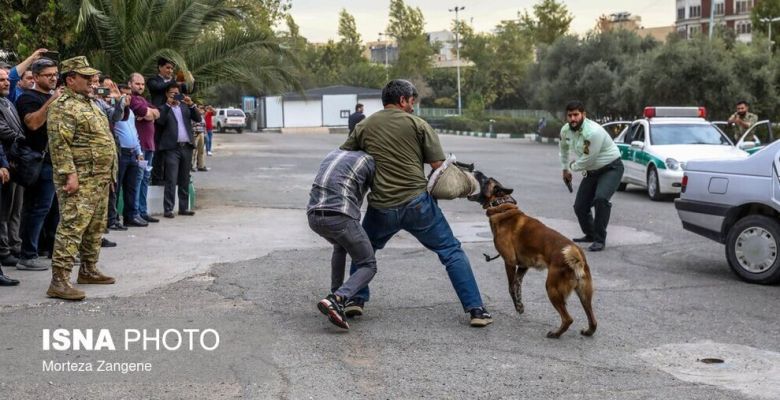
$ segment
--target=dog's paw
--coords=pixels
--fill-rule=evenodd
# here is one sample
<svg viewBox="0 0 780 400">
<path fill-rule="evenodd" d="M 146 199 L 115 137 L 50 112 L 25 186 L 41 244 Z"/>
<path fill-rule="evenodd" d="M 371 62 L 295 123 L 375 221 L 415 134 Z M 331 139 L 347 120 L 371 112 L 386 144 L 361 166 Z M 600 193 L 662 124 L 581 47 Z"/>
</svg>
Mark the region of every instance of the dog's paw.
<svg viewBox="0 0 780 400">
<path fill-rule="evenodd" d="M 548 338 L 552 338 L 556 339 L 560 337 L 560 333 L 558 333 L 554 331 L 549 331 L 546 336 Z"/>
<path fill-rule="evenodd" d="M 515 304 L 515 308 L 517 313 L 519 314 L 523 314 L 524 312 L 524 305 L 521 303 L 517 304 Z"/>
<path fill-rule="evenodd" d="M 581 335 L 588 337 L 592 336 L 595 332 L 595 329 L 583 329 L 580 331 Z"/>
</svg>

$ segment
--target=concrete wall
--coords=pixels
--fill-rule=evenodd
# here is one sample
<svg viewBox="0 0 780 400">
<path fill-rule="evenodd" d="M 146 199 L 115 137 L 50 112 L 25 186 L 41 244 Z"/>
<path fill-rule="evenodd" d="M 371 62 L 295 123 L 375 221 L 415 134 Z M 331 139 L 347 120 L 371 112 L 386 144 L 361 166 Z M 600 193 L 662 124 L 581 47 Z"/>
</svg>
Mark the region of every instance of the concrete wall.
<svg viewBox="0 0 780 400">
<path fill-rule="evenodd" d="M 318 100 L 302 101 L 304 100 L 284 101 L 284 127 L 288 128 L 293 127 L 318 127 L 323 126 L 322 113 L 322 101 Z"/>
<path fill-rule="evenodd" d="M 281 96 L 275 96 L 271 97 L 264 97 L 265 107 L 265 128 L 279 128 L 283 127 L 284 121 L 283 105 Z"/>
<path fill-rule="evenodd" d="M 351 95 L 324 95 L 322 102 L 323 126 L 347 126 L 349 114 L 354 112 L 357 102 L 357 96 L 353 94 Z"/>
</svg>

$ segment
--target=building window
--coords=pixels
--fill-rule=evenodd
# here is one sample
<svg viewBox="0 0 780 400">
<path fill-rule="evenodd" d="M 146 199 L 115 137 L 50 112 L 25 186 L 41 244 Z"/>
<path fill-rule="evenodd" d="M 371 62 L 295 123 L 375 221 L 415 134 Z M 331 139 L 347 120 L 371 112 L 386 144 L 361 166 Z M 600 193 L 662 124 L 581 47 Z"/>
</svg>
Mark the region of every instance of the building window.
<svg viewBox="0 0 780 400">
<path fill-rule="evenodd" d="M 685 19 L 685 9 L 684 7 L 682 8 L 678 8 L 677 11 L 677 20 L 681 20 Z"/>
<path fill-rule="evenodd" d="M 736 25 L 736 32 L 739 34 L 750 34 L 752 31 L 752 26 L 750 22 L 745 21 L 743 22 L 738 22 Z"/>
<path fill-rule="evenodd" d="M 701 33 L 701 26 L 697 25 L 694 25 L 689 27 L 689 38 L 691 38 L 700 33 Z"/>
<path fill-rule="evenodd" d="M 691 6 L 689 9 L 689 16 L 690 18 L 694 18 L 701 17 L 701 5 L 696 5 L 698 6 Z"/>
<path fill-rule="evenodd" d="M 752 8 L 752 1 L 748 0 L 736 0 L 735 3 L 735 10 L 736 14 L 745 14 L 750 12 Z"/>
<path fill-rule="evenodd" d="M 725 15 L 725 3 L 723 2 L 718 2 L 720 3 L 715 3 L 715 10 L 714 15 L 718 16 L 722 16 Z"/>
</svg>

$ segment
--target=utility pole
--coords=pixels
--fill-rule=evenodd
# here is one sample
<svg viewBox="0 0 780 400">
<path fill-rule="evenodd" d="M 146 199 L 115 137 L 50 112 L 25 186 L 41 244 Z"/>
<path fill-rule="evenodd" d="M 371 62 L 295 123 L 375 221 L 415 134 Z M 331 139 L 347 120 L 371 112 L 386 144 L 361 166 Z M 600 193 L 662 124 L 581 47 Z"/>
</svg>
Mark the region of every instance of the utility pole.
<svg viewBox="0 0 780 400">
<path fill-rule="evenodd" d="M 714 21 L 715 7 L 715 1 L 711 0 L 710 14 L 709 23 L 709 32 L 708 36 L 709 40 L 711 40 L 713 35 L 714 28 L 714 24 L 715 20 Z M 725 8 L 725 4 L 724 2 L 724 6 Z"/>
<path fill-rule="evenodd" d="M 461 85 L 460 74 L 459 39 L 460 26 L 459 23 L 459 11 L 465 10 L 464 6 L 456 6 L 452 9 L 448 9 L 449 12 L 455 12 L 456 18 L 456 62 L 457 80 L 458 102 L 458 115 L 462 115 Z"/>
<path fill-rule="evenodd" d="M 780 17 L 775 17 L 771 18 L 761 18 L 760 21 L 763 22 L 768 23 L 768 28 L 769 50 L 769 54 L 771 58 L 773 48 L 772 31 L 772 24 L 775 22 L 780 21 Z"/>
<path fill-rule="evenodd" d="M 379 32 L 379 37 L 381 42 L 384 35 L 385 39 L 383 42 L 384 44 L 385 61 L 384 66 L 385 66 L 386 80 L 387 81 L 389 80 L 388 61 L 388 45 L 387 36 L 390 36 L 390 34 L 381 32 Z"/>
</svg>

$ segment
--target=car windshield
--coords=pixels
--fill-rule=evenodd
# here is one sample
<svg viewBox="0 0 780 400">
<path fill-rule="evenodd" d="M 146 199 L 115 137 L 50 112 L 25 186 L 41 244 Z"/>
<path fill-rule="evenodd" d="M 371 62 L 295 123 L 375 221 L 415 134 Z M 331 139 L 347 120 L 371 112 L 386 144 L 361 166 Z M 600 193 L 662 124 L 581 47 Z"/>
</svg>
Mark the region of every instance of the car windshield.
<svg viewBox="0 0 780 400">
<path fill-rule="evenodd" d="M 650 141 L 652 145 L 667 145 L 690 144 L 725 145 L 732 145 L 726 137 L 716 128 L 708 124 L 660 124 L 652 126 Z"/>
<path fill-rule="evenodd" d="M 226 113 L 228 117 L 244 117 L 244 113 L 242 111 L 238 110 L 227 110 Z"/>
</svg>

